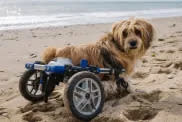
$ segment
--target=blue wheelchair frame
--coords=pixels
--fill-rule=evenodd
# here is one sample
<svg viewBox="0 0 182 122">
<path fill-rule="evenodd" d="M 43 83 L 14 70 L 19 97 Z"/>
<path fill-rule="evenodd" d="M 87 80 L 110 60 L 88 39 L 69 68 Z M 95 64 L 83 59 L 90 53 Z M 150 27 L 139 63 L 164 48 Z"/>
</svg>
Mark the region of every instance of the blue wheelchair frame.
<svg viewBox="0 0 182 122">
<path fill-rule="evenodd" d="M 126 71 L 125 70 L 124 68 L 117 70 L 119 69 L 105 68 L 101 68 L 94 66 L 92 66 L 88 65 L 88 61 L 84 59 L 80 61 L 80 66 L 76 66 L 69 64 L 61 65 L 57 65 L 41 64 L 37 62 L 33 63 L 26 63 L 25 66 L 28 70 L 35 70 L 43 72 L 42 74 L 46 74 L 46 76 L 50 76 L 52 74 L 58 76 L 56 77 L 61 77 L 64 82 L 65 77 L 67 77 L 69 78 L 74 74 L 78 72 L 84 71 L 88 71 L 93 73 L 96 74 L 114 75 L 115 77 L 116 83 L 118 87 L 122 86 L 127 89 L 128 85 L 127 82 L 124 81 L 124 79 L 119 77 L 119 73 L 120 74 Z M 44 76 L 40 77 L 40 85 L 44 85 L 43 84 L 45 81 L 44 82 L 43 77 Z M 48 98 L 45 98 L 45 102 L 47 102 Z M 56 83 L 58 85 L 59 83 L 60 82 Z"/>
<path fill-rule="evenodd" d="M 111 74 L 109 75 L 113 74 L 113 72 L 114 70 L 110 68 L 101 68 L 93 66 L 89 66 L 88 63 L 88 61 L 84 59 L 82 61 L 81 59 L 80 66 L 64 65 L 57 65 L 53 66 L 45 64 L 46 65 L 35 63 L 37 62 L 33 63 L 26 63 L 25 66 L 27 69 L 32 70 L 36 70 L 48 72 L 50 73 L 63 74 L 66 72 L 68 71 L 66 70 L 71 70 L 76 72 L 83 71 L 88 71 L 98 74 Z M 123 71 L 124 73 L 124 68 Z"/>
</svg>

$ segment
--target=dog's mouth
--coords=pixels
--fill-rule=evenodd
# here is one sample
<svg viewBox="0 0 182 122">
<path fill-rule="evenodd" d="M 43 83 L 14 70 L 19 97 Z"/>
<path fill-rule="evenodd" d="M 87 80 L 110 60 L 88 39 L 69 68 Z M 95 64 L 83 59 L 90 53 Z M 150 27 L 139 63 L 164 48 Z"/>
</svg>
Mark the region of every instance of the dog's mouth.
<svg viewBox="0 0 182 122">
<path fill-rule="evenodd" d="M 137 49 L 137 46 L 133 46 L 131 47 L 129 48 L 131 49 Z"/>
</svg>

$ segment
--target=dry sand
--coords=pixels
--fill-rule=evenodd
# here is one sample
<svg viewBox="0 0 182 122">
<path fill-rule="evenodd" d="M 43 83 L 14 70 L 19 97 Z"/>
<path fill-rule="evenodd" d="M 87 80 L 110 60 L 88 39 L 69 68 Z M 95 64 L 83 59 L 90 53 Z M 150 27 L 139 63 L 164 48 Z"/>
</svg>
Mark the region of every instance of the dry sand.
<svg viewBox="0 0 182 122">
<path fill-rule="evenodd" d="M 156 29 L 156 33 L 158 38 L 154 41 L 152 46 L 143 58 L 137 63 L 135 72 L 131 78 L 131 84 L 134 89 L 137 89 L 144 92 L 138 92 L 130 94 L 126 97 L 113 99 L 106 102 L 102 113 L 92 121 L 95 122 L 124 122 L 135 121 L 168 122 L 182 122 L 182 23 L 182 17 L 176 17 L 174 18 L 156 19 L 150 20 Z M 64 85 L 58 87 L 52 95 L 48 104 L 42 103 L 32 104 L 25 100 L 20 94 L 18 90 L 18 82 L 20 77 L 25 69 L 24 64 L 31 61 L 40 60 L 40 56 L 43 50 L 48 46 L 63 47 L 67 45 L 73 45 L 84 44 L 96 41 L 101 36 L 105 33 L 111 30 L 111 24 L 98 24 L 94 25 L 81 25 L 60 27 L 42 28 L 18 30 L 14 30 L 0 31 L 0 109 L 0 122 L 20 122 L 25 121 L 36 122 L 34 121 L 52 122 L 77 121 L 65 112 L 62 96 L 63 94 Z"/>
</svg>

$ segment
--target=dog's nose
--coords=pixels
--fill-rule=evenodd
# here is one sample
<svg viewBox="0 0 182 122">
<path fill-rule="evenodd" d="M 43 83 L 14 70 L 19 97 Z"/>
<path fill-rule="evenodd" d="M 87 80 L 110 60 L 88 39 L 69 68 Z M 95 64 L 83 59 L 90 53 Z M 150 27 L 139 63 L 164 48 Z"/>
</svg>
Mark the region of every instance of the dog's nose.
<svg viewBox="0 0 182 122">
<path fill-rule="evenodd" d="M 137 41 L 136 40 L 132 40 L 131 42 L 130 40 L 130 44 L 133 48 L 134 47 L 137 45 Z"/>
</svg>

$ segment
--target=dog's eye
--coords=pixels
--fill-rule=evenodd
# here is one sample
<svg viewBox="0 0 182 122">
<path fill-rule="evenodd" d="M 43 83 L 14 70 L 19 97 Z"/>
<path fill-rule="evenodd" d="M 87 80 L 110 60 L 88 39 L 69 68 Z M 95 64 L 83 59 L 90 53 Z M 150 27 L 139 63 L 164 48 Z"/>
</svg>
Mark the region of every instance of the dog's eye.
<svg viewBox="0 0 182 122">
<path fill-rule="evenodd" d="M 126 30 L 124 30 L 123 33 L 123 37 L 126 38 L 128 34 Z"/>
<path fill-rule="evenodd" d="M 136 28 L 135 33 L 137 36 L 141 36 L 141 31 L 137 29 Z"/>
</svg>

